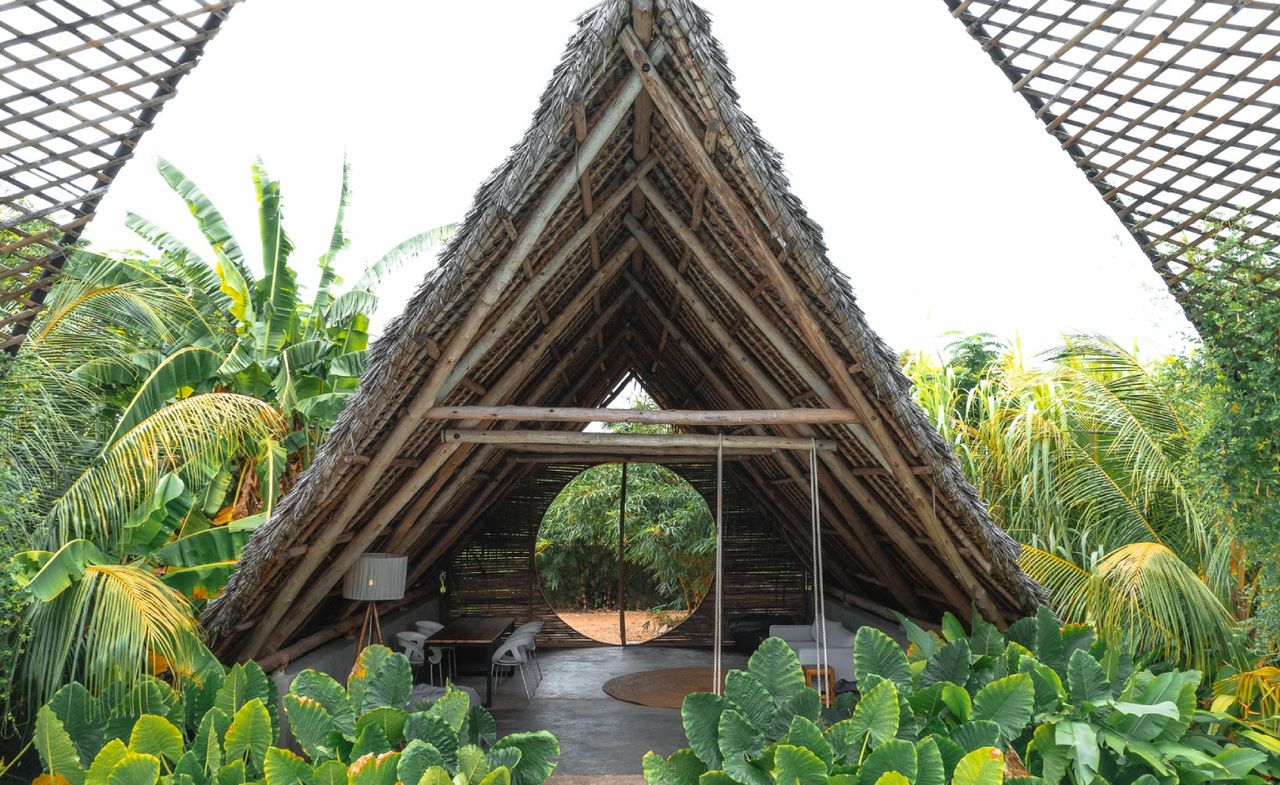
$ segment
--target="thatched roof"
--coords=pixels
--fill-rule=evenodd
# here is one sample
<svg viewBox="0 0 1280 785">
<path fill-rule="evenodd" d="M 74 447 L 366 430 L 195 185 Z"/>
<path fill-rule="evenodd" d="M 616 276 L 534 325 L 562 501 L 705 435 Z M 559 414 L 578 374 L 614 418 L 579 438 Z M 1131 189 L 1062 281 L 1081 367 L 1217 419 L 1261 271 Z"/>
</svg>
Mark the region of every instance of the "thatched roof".
<svg viewBox="0 0 1280 785">
<path fill-rule="evenodd" d="M 342 573 L 365 550 L 408 553 L 412 580 L 429 592 L 433 572 L 479 514 L 518 479 L 520 468 L 499 448 L 441 442 L 442 427 L 459 424 L 427 417 L 432 406 L 476 404 L 602 405 L 631 374 L 666 408 L 848 407 L 860 415 L 857 424 L 759 427 L 756 433 L 834 439 L 839 449 L 824 454 L 821 472 L 828 581 L 849 593 L 927 617 L 949 608 L 967 617 L 971 603 L 1006 622 L 1036 602 L 1039 589 L 1016 568 L 1017 545 L 993 523 L 948 449 L 912 399 L 894 354 L 869 328 L 846 279 L 827 258 L 821 232 L 789 189 L 779 156 L 739 107 L 731 73 L 705 13 L 687 0 L 606 0 L 584 13 L 524 138 L 480 190 L 460 230 L 405 311 L 372 348 L 365 376 L 326 444 L 268 523 L 255 532 L 224 595 L 212 603 L 204 619 L 225 654 L 249 657 L 277 652 L 303 635 L 316 642 L 354 611 L 337 596 Z M 765 454 L 742 462 L 784 529 L 803 552 L 808 522 L 807 464 L 787 454 Z"/>
<path fill-rule="evenodd" d="M 121 167 L 133 156 L 136 145 L 176 90 L 179 80 L 197 64 L 206 44 L 214 37 L 237 0 L 94 0 L 85 3 L 62 0 L 28 0 L 0 6 L 0 105 L 6 111 L 0 122 L 5 141 L 0 142 L 0 350 L 16 351 L 58 273 Z"/>
<path fill-rule="evenodd" d="M 1243 273 L 1232 254 L 1215 242 L 1223 221 L 1248 216 L 1240 225 L 1245 240 L 1275 246 L 1280 234 L 1280 3 L 1263 0 L 1211 0 L 1162 3 L 1140 0 L 944 0 L 951 11 L 990 56 L 1126 226 L 1194 324 L 1198 321 L 1197 271 L 1219 266 L 1237 285 L 1262 288 L 1280 297 L 1280 279 Z"/>
</svg>

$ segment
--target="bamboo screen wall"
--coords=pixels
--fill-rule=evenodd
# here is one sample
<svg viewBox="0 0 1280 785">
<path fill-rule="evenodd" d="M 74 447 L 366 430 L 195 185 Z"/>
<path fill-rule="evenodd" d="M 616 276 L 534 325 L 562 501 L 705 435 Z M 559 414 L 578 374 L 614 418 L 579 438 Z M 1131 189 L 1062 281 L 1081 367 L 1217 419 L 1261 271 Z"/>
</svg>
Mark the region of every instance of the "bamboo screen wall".
<svg viewBox="0 0 1280 785">
<path fill-rule="evenodd" d="M 446 609 L 450 615 L 510 615 L 520 623 L 535 618 L 545 620 L 539 644 L 551 646 L 580 646 L 601 645 L 565 624 L 545 600 L 539 588 L 533 561 L 534 542 L 544 513 L 564 486 L 588 465 L 547 465 L 530 472 L 510 493 L 481 518 L 471 539 L 455 552 L 447 569 Z M 764 614 L 805 619 L 808 583 L 805 568 L 775 530 L 775 525 L 750 500 L 730 463 L 725 465 L 724 511 L 725 619 L 741 615 Z M 681 624 L 647 643 L 671 646 L 710 646 L 713 641 L 714 612 L 709 598 Z M 675 465 L 667 467 L 686 479 L 713 507 L 715 495 L 714 465 Z"/>
<path fill-rule="evenodd" d="M 1197 272 L 1214 266 L 1237 285 L 1262 287 L 1280 296 L 1276 269 L 1262 276 L 1245 272 L 1216 242 L 1223 221 L 1241 217 L 1240 232 L 1252 242 L 1273 246 L 1280 238 L 1280 9 L 1274 0 L 944 0 L 955 16 L 981 45 L 1127 227 L 1195 324 Z"/>
<path fill-rule="evenodd" d="M 120 168 L 132 157 L 139 139 L 153 124 L 160 109 L 175 93 L 178 81 L 191 70 L 237 0 L 24 0 L 0 4 L 0 193 L 0 349 L 14 351 L 41 308 L 45 295 Z"/>
</svg>

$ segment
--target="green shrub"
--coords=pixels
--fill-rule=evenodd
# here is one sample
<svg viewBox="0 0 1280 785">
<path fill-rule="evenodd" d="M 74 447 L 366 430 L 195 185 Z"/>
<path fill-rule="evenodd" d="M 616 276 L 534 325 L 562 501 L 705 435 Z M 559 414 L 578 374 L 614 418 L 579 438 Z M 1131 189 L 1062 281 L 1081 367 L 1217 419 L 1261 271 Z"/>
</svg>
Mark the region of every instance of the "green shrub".
<svg viewBox="0 0 1280 785">
<path fill-rule="evenodd" d="M 804 684 L 802 667 L 793 651 L 780 639 L 767 639 L 751 657 L 746 671 L 729 671 L 723 696 L 700 692 L 686 697 L 681 715 L 690 747 L 665 758 L 651 752 L 643 760 L 648 785 L 823 785 L 998 785 L 1006 780 L 1017 785 L 1132 783 L 1139 785 L 1221 782 L 1259 783 L 1280 773 L 1280 742 L 1256 726 L 1221 713 L 1201 710 L 1197 702 L 1200 672 L 1138 670 L 1124 649 L 1109 646 L 1085 626 L 1062 626 L 1046 608 L 1036 616 L 1016 622 L 1004 632 L 979 619 L 969 633 L 949 614 L 939 636 L 903 620 L 911 644 L 907 652 L 882 631 L 865 626 L 856 633 L 853 660 L 859 694 L 840 694 L 829 709 L 822 706 L 817 692 Z"/>
<path fill-rule="evenodd" d="M 407 708 L 412 685 L 411 667 L 405 656 L 379 645 L 363 650 L 345 686 L 326 675 L 310 669 L 299 674 L 282 700 L 291 730 L 304 755 L 279 747 L 279 696 L 267 675 L 252 661 L 225 672 L 216 664 L 175 688 L 149 675 L 130 689 L 110 689 L 96 698 L 77 682 L 64 687 L 37 713 L 34 742 L 44 771 L 55 785 L 236 785 L 259 782 L 274 785 L 539 785 L 552 773 L 560 747 L 554 736 L 545 732 L 512 734 L 498 739 L 493 718 L 484 708 L 471 705 L 468 694 L 450 688 L 440 700 Z"/>
</svg>

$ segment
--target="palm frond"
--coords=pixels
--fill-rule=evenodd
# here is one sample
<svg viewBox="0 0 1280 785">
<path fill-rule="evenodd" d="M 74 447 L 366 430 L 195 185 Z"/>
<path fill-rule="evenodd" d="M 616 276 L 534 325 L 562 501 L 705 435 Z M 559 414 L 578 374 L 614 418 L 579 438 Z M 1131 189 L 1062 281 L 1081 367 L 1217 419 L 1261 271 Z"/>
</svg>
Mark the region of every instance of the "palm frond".
<svg viewBox="0 0 1280 785">
<path fill-rule="evenodd" d="M 202 476 L 238 455 L 251 454 L 264 438 L 283 435 L 285 425 L 276 411 L 266 403 L 247 396 L 228 393 L 209 393 L 182 399 L 160 409 L 121 434 L 97 462 L 81 473 L 53 505 L 48 517 L 50 537 L 62 543 L 77 536 L 114 543 L 130 513 L 153 491 L 163 474 L 197 472 Z"/>
</svg>

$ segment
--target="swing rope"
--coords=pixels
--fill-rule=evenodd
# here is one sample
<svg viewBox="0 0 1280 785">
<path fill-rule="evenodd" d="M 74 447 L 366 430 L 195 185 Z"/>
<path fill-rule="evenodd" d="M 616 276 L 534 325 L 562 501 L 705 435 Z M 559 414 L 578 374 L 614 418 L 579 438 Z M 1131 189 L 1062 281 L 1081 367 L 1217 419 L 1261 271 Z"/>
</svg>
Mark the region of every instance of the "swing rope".
<svg viewBox="0 0 1280 785">
<path fill-rule="evenodd" d="M 721 695 L 723 687 L 722 670 L 723 610 L 722 606 L 723 560 L 722 550 L 723 540 L 723 435 L 721 435 L 717 447 L 716 472 L 716 510 L 715 515 L 716 535 L 715 558 L 714 614 L 713 688 L 714 694 Z"/>
<path fill-rule="evenodd" d="M 819 675 L 825 682 L 828 676 L 829 658 L 827 644 L 824 580 L 820 515 L 817 444 L 816 439 L 812 439 L 810 455 L 811 532 L 814 586 L 815 630 L 816 656 Z M 825 705 L 831 685 L 822 691 L 822 698 Z"/>
</svg>

